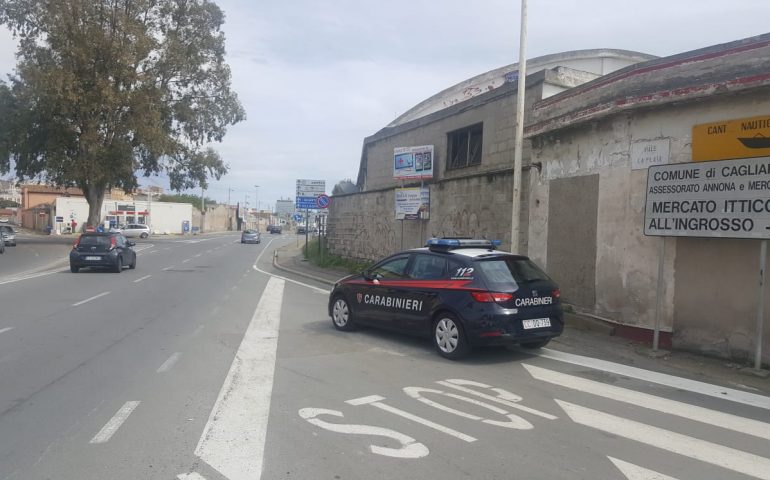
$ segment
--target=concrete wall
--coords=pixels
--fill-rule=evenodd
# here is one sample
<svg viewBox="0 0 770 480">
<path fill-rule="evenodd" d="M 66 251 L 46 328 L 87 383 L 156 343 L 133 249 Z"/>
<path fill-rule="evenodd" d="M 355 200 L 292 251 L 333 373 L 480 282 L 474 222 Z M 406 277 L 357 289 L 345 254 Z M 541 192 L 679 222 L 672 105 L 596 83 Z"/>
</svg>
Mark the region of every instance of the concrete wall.
<svg viewBox="0 0 770 480">
<path fill-rule="evenodd" d="M 691 161 L 691 133 L 693 125 L 713 121 L 762 115 L 770 111 L 770 96 L 756 91 L 752 94 L 745 93 L 714 97 L 707 101 L 633 111 L 541 135 L 533 139 L 532 160 L 543 162 L 542 174 L 533 173 L 530 178 L 531 221 L 529 225 L 529 255 L 552 271 L 558 271 L 557 258 L 551 256 L 553 224 L 565 221 L 554 216 L 548 202 L 562 201 L 553 186 L 563 179 L 598 175 L 598 208 L 596 218 L 596 252 L 594 285 L 588 276 L 579 281 L 582 272 L 560 275 L 566 292 L 577 289 L 596 290 L 596 299 L 593 305 L 584 305 L 589 312 L 625 325 L 650 329 L 654 327 L 657 283 L 657 266 L 662 238 L 643 236 L 643 224 L 647 170 L 630 170 L 630 151 L 632 143 L 647 140 L 670 139 L 670 164 Z M 755 241 L 668 238 L 666 242 L 663 281 L 662 330 L 672 332 L 675 346 L 701 350 L 725 356 L 745 355 L 752 348 L 757 290 L 756 286 L 758 249 Z M 583 214 L 581 219 L 591 224 L 590 215 Z M 765 348 L 765 359 L 770 359 L 770 348 Z M 566 231 L 556 228 L 563 236 Z"/>
<path fill-rule="evenodd" d="M 433 236 L 468 236 L 478 238 L 500 239 L 505 244 L 510 245 L 510 228 L 512 187 L 511 170 L 447 180 L 429 185 L 431 200 L 430 219 L 426 221 L 416 220 L 396 221 L 394 190 L 390 189 L 379 191 L 334 196 L 329 215 L 329 248 L 333 254 L 356 259 L 372 261 L 399 250 L 424 246 L 426 239 Z M 523 185 L 524 196 L 522 210 L 522 250 L 526 251 L 526 227 L 528 208 L 526 192 L 527 191 L 526 173 Z"/>
</svg>

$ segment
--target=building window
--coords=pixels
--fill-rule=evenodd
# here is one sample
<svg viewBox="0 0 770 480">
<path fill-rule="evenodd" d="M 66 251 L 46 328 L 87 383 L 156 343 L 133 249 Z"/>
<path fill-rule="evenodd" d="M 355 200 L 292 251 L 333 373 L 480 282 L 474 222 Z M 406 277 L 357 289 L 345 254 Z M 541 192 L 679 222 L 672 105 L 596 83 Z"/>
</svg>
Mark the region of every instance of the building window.
<svg viewBox="0 0 770 480">
<path fill-rule="evenodd" d="M 481 160 L 483 129 L 483 124 L 478 124 L 463 129 L 448 133 L 448 151 L 447 170 L 456 169 L 481 164 Z"/>
</svg>

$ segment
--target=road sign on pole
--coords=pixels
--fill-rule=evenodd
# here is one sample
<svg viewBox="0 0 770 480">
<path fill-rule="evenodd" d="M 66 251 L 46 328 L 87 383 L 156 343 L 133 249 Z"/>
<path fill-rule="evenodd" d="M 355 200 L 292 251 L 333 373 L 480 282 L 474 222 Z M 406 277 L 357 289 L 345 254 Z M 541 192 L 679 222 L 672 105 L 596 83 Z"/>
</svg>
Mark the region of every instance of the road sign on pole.
<svg viewBox="0 0 770 480">
<path fill-rule="evenodd" d="M 318 208 L 325 209 L 329 207 L 330 203 L 330 198 L 329 196 L 325 194 L 320 194 L 316 199 L 316 204 Z"/>
</svg>

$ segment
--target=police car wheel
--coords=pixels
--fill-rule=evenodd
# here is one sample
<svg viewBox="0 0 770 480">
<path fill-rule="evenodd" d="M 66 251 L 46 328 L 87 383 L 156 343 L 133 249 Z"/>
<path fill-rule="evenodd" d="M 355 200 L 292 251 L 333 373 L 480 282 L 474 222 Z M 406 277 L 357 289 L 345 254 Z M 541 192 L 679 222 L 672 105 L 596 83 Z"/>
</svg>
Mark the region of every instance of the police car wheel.
<svg viewBox="0 0 770 480">
<path fill-rule="evenodd" d="M 335 298 L 332 308 L 332 320 L 335 328 L 342 331 L 350 331 L 354 329 L 353 315 L 349 305 L 343 296 L 339 296 Z"/>
<path fill-rule="evenodd" d="M 537 341 L 520 343 L 521 347 L 528 349 L 537 349 L 541 348 L 545 346 L 550 342 L 551 338 L 550 337 L 548 338 L 542 339 Z"/>
<path fill-rule="evenodd" d="M 469 348 L 461 325 L 457 319 L 451 314 L 447 313 L 443 313 L 438 316 L 433 325 L 433 335 L 434 345 L 439 353 L 446 358 L 453 359 L 458 359 L 468 354 Z"/>
</svg>

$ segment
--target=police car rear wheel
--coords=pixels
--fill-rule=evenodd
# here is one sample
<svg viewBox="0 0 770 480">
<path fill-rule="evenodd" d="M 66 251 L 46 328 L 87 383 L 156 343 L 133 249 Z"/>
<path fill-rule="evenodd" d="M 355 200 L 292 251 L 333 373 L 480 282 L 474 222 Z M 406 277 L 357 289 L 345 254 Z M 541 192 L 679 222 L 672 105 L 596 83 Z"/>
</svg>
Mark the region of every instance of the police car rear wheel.
<svg viewBox="0 0 770 480">
<path fill-rule="evenodd" d="M 346 300 L 342 297 L 337 297 L 334 302 L 332 309 L 332 318 L 335 328 L 342 331 L 349 331 L 354 329 L 353 316 L 350 308 Z"/>
<path fill-rule="evenodd" d="M 469 348 L 461 325 L 453 315 L 445 313 L 438 316 L 433 327 L 433 334 L 434 344 L 439 353 L 443 356 L 450 359 L 457 359 L 467 355 Z"/>
</svg>

